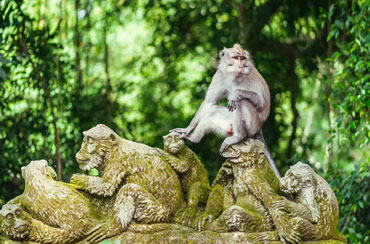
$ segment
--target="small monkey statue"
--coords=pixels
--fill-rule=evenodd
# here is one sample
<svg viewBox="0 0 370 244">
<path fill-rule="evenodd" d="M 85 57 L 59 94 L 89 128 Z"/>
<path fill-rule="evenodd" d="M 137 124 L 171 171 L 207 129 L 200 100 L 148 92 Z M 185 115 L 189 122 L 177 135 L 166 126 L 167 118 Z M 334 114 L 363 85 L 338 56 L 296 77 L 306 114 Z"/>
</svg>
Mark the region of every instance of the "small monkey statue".
<svg viewBox="0 0 370 244">
<path fill-rule="evenodd" d="M 252 63 L 250 55 L 248 51 L 243 50 L 239 44 L 235 44 L 232 48 L 224 49 L 219 52 L 220 62 L 217 71 L 213 77 L 204 100 L 187 128 L 179 128 L 171 130 L 180 133 L 181 137 L 193 142 L 197 143 L 208 133 L 213 132 L 222 136 L 226 137 L 221 147 L 220 152 L 224 152 L 228 147 L 241 141 L 246 138 L 256 138 L 263 142 L 265 146 L 265 154 L 268 161 L 277 176 L 280 178 L 280 174 L 268 149 L 262 133 L 262 126 L 269 114 L 270 108 L 270 94 L 269 89 L 264 79 Z M 218 102 L 226 96 L 228 100 L 228 107 L 219 106 Z"/>
<path fill-rule="evenodd" d="M 175 217 L 175 222 L 188 226 L 191 226 L 193 217 L 195 216 L 199 204 L 201 203 L 205 204 L 207 200 L 210 191 L 210 187 L 208 177 L 206 170 L 199 159 L 193 151 L 185 145 L 184 140 L 180 138 L 180 133 L 172 132 L 167 135 L 163 136 L 164 150 L 178 159 L 178 160 L 169 161 L 169 163 L 179 176 L 183 193 L 186 196 L 187 204 L 186 208 L 180 210 Z"/>
</svg>

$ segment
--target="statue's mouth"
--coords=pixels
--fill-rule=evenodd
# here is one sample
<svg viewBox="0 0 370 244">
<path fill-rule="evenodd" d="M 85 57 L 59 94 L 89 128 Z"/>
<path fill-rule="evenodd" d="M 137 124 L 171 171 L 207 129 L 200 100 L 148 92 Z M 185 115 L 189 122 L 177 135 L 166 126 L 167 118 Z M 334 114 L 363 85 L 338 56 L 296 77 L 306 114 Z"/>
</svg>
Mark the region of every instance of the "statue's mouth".
<svg viewBox="0 0 370 244">
<path fill-rule="evenodd" d="M 79 162 L 86 162 L 90 160 L 88 159 L 81 159 L 76 157 L 76 160 Z"/>
</svg>

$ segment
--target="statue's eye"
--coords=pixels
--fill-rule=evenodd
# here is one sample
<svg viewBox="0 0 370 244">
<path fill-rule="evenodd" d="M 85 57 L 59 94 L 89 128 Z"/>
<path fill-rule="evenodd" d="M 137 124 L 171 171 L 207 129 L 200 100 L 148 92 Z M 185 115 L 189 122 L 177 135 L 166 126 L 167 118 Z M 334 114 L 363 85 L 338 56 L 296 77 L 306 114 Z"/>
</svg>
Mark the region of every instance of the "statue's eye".
<svg viewBox="0 0 370 244">
<path fill-rule="evenodd" d="M 13 214 L 10 213 L 6 215 L 6 219 L 8 220 L 12 220 L 14 218 Z"/>
<path fill-rule="evenodd" d="M 174 140 L 175 138 L 175 141 L 177 141 L 179 140 L 179 136 L 175 136 Z"/>
<path fill-rule="evenodd" d="M 15 214 L 18 216 L 20 216 L 22 212 L 20 209 L 16 209 Z"/>
</svg>

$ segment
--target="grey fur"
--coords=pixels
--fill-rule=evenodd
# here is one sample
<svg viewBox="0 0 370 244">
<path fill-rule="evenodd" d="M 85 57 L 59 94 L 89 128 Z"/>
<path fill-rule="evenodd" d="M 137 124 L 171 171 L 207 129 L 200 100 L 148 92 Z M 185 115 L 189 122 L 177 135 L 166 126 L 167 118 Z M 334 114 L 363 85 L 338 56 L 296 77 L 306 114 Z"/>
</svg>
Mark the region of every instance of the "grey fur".
<svg viewBox="0 0 370 244">
<path fill-rule="evenodd" d="M 217 71 L 213 77 L 203 102 L 187 128 L 179 128 L 171 130 L 182 134 L 181 137 L 193 142 L 197 143 L 207 134 L 212 132 L 220 135 L 226 137 L 221 147 L 220 152 L 222 152 L 228 147 L 241 141 L 246 138 L 250 138 L 254 137 L 262 141 L 265 145 L 267 159 L 277 176 L 280 178 L 280 174 L 269 151 L 262 134 L 262 126 L 269 114 L 270 110 L 270 94 L 269 89 L 264 79 L 252 63 L 249 52 L 243 50 L 239 44 L 235 44 L 233 48 L 223 49 L 220 53 L 220 62 Z M 228 107 L 219 106 L 218 103 L 225 96 L 228 100 Z M 233 131 L 232 137 L 227 132 L 231 124 Z"/>
</svg>

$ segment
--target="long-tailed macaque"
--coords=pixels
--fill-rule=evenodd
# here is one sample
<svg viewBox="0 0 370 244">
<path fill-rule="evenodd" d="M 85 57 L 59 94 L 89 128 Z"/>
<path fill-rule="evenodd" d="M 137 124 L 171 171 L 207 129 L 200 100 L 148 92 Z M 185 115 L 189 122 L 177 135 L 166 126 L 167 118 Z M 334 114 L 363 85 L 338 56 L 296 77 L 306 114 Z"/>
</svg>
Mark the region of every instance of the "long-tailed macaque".
<svg viewBox="0 0 370 244">
<path fill-rule="evenodd" d="M 269 114 L 270 106 L 270 96 L 269 89 L 264 79 L 253 65 L 249 52 L 243 50 L 239 44 L 235 44 L 232 48 L 224 49 L 219 52 L 220 62 L 217 71 L 213 77 L 203 102 L 191 122 L 187 128 L 178 128 L 170 131 L 181 133 L 181 137 L 193 142 L 197 143 L 208 133 L 213 132 L 226 137 L 221 147 L 220 152 L 222 152 L 231 145 L 235 144 L 248 137 L 250 138 L 254 137 L 260 140 L 265 144 L 266 156 L 275 173 L 280 177 L 279 172 L 272 158 L 262 134 L 262 126 Z M 219 106 L 218 102 L 226 96 L 228 100 L 228 107 Z"/>
</svg>

